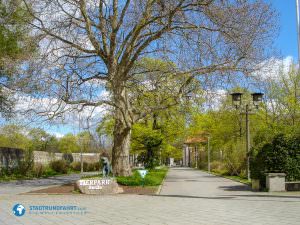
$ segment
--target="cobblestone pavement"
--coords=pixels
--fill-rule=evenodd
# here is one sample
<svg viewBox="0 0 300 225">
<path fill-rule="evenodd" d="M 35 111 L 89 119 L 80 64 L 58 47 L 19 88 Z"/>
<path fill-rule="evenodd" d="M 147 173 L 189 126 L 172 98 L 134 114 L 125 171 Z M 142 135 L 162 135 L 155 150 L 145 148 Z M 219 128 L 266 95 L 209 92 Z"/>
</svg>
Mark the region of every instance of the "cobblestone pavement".
<svg viewBox="0 0 300 225">
<path fill-rule="evenodd" d="M 212 225 L 239 224 L 252 225 L 261 224 L 265 225 L 270 224 L 274 225 L 281 224 L 295 225 L 300 224 L 300 196 L 293 196 L 287 193 L 258 193 L 250 192 L 247 187 L 239 183 L 226 179 L 218 177 L 196 170 L 185 168 L 171 168 L 160 194 L 155 196 L 137 195 L 92 196 L 82 195 L 0 195 L 0 224 L 10 225 L 25 224 L 31 225 L 50 224 L 55 224 L 66 225 L 71 224 L 82 225 L 80 224 L 93 225 L 110 224 L 117 225 L 151 224 L 158 225 L 162 224 L 189 225 L 197 224 Z M 29 207 L 33 205 L 75 205 L 81 207 L 86 207 L 88 213 L 71 215 L 67 214 L 55 215 L 42 214 L 34 215 L 30 214 Z M 17 203 L 22 203 L 26 208 L 25 216 L 17 217 L 12 214 L 12 206 Z"/>
</svg>

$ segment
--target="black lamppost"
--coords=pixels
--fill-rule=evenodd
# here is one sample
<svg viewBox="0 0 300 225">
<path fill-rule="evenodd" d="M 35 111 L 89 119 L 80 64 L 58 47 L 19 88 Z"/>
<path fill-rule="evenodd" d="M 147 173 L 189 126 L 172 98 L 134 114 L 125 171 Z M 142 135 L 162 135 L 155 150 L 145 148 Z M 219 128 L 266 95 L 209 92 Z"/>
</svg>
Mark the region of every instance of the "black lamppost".
<svg viewBox="0 0 300 225">
<path fill-rule="evenodd" d="M 260 103 L 262 102 L 263 98 L 263 93 L 252 93 L 252 100 L 253 106 L 248 102 L 244 105 L 243 106 L 242 97 L 243 93 L 242 93 L 236 92 L 238 93 L 233 93 L 231 94 L 232 98 L 232 102 L 236 109 L 239 109 L 241 113 L 246 115 L 246 142 L 247 162 L 247 177 L 250 182 L 250 157 L 249 153 L 251 148 L 250 137 L 250 127 L 249 129 L 250 123 L 249 116 L 253 109 L 258 109 Z"/>
<path fill-rule="evenodd" d="M 188 108 L 190 106 L 190 102 L 193 96 L 192 97 L 192 93 L 188 92 L 190 93 L 188 93 L 184 96 L 186 100 L 185 113 L 185 125 L 188 126 L 189 124 Z M 191 167 L 191 150 L 189 146 L 188 147 L 188 167 Z M 186 149 L 185 152 L 185 161 L 187 157 L 186 156 Z"/>
</svg>

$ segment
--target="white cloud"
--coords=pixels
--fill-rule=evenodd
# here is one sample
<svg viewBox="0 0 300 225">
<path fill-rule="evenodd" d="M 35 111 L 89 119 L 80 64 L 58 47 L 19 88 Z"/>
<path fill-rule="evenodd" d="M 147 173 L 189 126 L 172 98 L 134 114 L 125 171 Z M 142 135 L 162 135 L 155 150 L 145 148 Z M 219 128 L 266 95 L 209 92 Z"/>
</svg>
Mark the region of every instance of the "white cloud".
<svg viewBox="0 0 300 225">
<path fill-rule="evenodd" d="M 273 58 L 270 59 L 261 63 L 258 65 L 258 69 L 253 75 L 254 78 L 265 81 L 272 80 L 277 80 L 279 79 L 281 75 L 287 74 L 293 62 L 293 57 L 291 56 L 287 56 L 287 57 L 283 59 Z"/>
<path fill-rule="evenodd" d="M 16 102 L 16 115 L 14 119 L 16 121 L 21 121 L 28 124 L 35 123 L 38 125 L 42 123 L 47 124 L 54 127 L 58 125 L 72 127 L 72 129 L 78 131 L 80 127 L 81 130 L 86 129 L 95 129 L 105 114 L 106 115 L 109 110 L 109 106 L 103 105 L 96 107 L 92 107 L 88 106 L 81 109 L 81 107 L 77 105 L 68 105 L 62 102 L 55 98 L 45 97 L 41 98 L 37 98 L 27 95 L 15 94 Z M 106 91 L 102 91 L 100 95 L 101 99 L 108 99 L 110 94 Z M 52 131 L 52 129 L 47 130 L 51 133 L 58 137 L 62 137 L 63 133 Z"/>
<path fill-rule="evenodd" d="M 65 135 L 59 132 L 56 132 L 48 131 L 48 133 L 56 137 L 56 138 L 60 138 L 59 139 L 63 137 Z"/>
<path fill-rule="evenodd" d="M 206 100 L 204 107 L 208 109 L 217 110 L 220 108 L 221 104 L 226 97 L 227 95 L 227 91 L 224 89 L 219 89 L 215 90 L 207 90 L 204 94 L 205 102 Z"/>
</svg>

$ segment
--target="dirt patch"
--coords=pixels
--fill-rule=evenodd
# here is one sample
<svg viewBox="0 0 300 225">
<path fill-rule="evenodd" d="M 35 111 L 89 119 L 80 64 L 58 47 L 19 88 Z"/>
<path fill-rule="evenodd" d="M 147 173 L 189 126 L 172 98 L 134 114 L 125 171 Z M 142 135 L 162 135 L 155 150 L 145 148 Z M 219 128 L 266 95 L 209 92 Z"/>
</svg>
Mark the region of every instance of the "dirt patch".
<svg viewBox="0 0 300 225">
<path fill-rule="evenodd" d="M 26 194 L 77 194 L 75 193 L 81 194 L 79 193 L 74 191 L 74 183 L 70 184 L 69 184 L 58 186 L 42 189 L 29 192 Z M 155 194 L 158 188 L 159 187 L 153 186 L 155 187 L 151 187 L 131 186 L 124 186 L 120 185 L 118 186 L 124 190 L 125 191 L 121 194 L 131 194 L 148 195 Z"/>
<path fill-rule="evenodd" d="M 70 194 L 74 193 L 74 185 L 73 183 L 71 184 L 67 184 L 59 186 L 51 187 L 28 192 L 28 194 L 33 194 L 31 193 L 40 194 Z"/>
<path fill-rule="evenodd" d="M 125 186 L 119 185 L 119 187 L 120 187 L 124 190 L 123 194 L 137 194 L 144 195 L 155 194 L 158 188 L 159 187 L 154 186 L 152 187 L 148 187 L 132 186 Z"/>
</svg>

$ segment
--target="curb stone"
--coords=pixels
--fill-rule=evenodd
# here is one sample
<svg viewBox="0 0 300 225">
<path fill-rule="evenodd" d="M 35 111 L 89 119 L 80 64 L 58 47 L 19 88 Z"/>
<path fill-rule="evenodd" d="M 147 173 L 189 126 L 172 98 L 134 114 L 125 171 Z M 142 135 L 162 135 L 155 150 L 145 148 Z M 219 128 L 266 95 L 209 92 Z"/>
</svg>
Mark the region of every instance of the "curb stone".
<svg viewBox="0 0 300 225">
<path fill-rule="evenodd" d="M 160 184 L 155 194 L 158 195 L 160 195 L 161 190 L 166 178 L 169 171 L 169 168 L 168 171 L 165 176 L 161 184 L 161 186 Z"/>
</svg>

